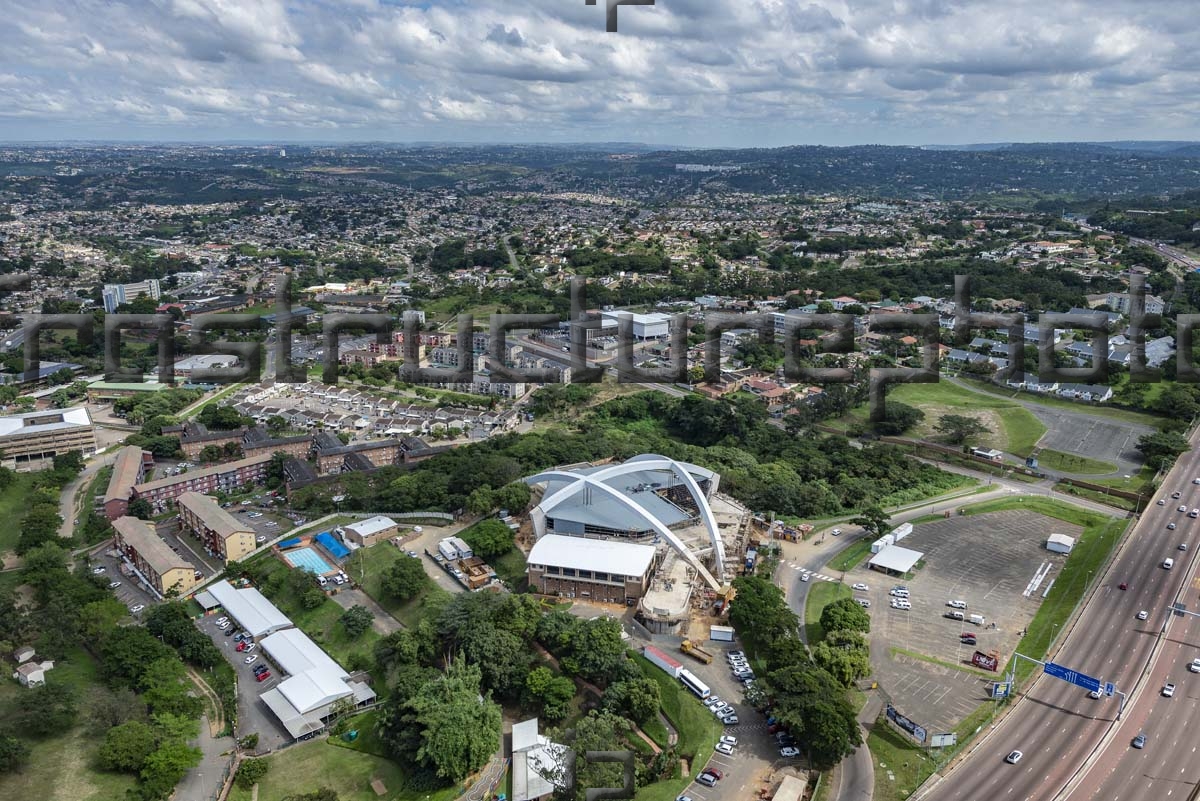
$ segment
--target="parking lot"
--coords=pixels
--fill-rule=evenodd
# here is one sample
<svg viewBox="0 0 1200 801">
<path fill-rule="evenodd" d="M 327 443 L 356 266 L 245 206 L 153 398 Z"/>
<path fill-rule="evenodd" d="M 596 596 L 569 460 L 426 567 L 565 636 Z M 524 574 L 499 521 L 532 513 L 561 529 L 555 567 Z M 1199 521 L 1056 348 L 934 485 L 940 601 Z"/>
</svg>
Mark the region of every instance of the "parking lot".
<svg viewBox="0 0 1200 801">
<path fill-rule="evenodd" d="M 234 668 L 238 678 L 238 722 L 236 735 L 240 737 L 253 732 L 260 733 L 258 752 L 273 750 L 290 741 L 291 737 L 260 698 L 261 694 L 276 686 L 281 679 L 280 673 L 257 645 L 253 652 L 258 654 L 258 659 L 251 665 L 244 664 L 247 654 L 236 652 L 234 638 L 218 628 L 217 622 L 224 612 L 205 616 L 197 622 L 198 627 L 212 638 Z M 271 677 L 260 683 L 254 677 L 253 668 L 262 662 L 271 669 Z M 234 623 L 228 631 L 237 631 Z"/>
<path fill-rule="evenodd" d="M 726 657 L 730 651 L 742 650 L 739 644 L 702 641 L 702 647 L 714 656 L 713 662 L 707 665 L 680 652 L 678 638 L 656 638 L 655 645 L 683 663 L 686 668 L 708 685 L 713 693 L 733 706 L 739 719 L 739 724 L 725 727 L 724 734 L 737 738 L 733 755 L 714 753 L 705 765 L 692 767 L 691 774 L 694 778 L 707 768 L 715 767 L 725 775 L 711 788 L 692 781 L 683 793 L 695 801 L 740 801 L 744 799 L 758 797 L 759 791 L 774 771 L 789 766 L 800 767 L 800 760 L 781 758 L 780 747 L 768 732 L 766 718 L 743 700 L 743 684 L 732 676 Z"/>
<path fill-rule="evenodd" d="M 871 657 L 876 679 L 899 710 L 930 730 L 949 731 L 984 699 L 989 678 L 967 663 L 975 651 L 996 652 L 1001 666 L 1010 657 L 1041 602 L 1042 596 L 1065 562 L 1065 556 L 1044 549 L 1046 538 L 1053 532 L 1079 537 L 1081 528 L 1030 512 L 1006 511 L 920 524 L 902 545 L 925 553 L 925 566 L 912 578 L 903 582 L 866 569 L 865 564 L 847 574 L 846 583 L 866 582 L 870 590 L 854 594 L 871 599 Z M 901 583 L 909 589 L 911 610 L 892 609 L 888 592 Z M 956 611 L 985 617 L 982 625 L 950 619 L 945 615 Z M 958 635 L 968 631 L 977 635 L 977 646 L 963 644 Z M 950 600 L 966 601 L 966 609 L 956 610 L 947 605 Z M 1030 586 L 1047 565 L 1049 571 L 1035 589 Z M 949 666 L 962 665 L 966 671 Z"/>
<path fill-rule="evenodd" d="M 106 547 L 96 552 L 90 559 L 89 571 L 100 567 L 104 567 L 103 575 L 111 582 L 120 582 L 120 586 L 112 589 L 114 596 L 129 609 L 139 605 L 146 606 L 158 602 L 153 593 L 143 586 L 136 575 L 122 575 L 120 568 L 122 561 L 119 557 L 109 555 L 111 551 L 111 542 Z"/>
</svg>

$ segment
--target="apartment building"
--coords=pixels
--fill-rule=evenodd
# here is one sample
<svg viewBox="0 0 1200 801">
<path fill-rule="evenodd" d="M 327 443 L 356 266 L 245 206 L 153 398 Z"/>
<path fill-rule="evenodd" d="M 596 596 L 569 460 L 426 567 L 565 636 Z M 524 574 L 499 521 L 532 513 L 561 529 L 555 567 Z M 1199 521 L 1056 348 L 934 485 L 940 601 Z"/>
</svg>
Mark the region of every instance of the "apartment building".
<svg viewBox="0 0 1200 801">
<path fill-rule="evenodd" d="M 181 526 L 195 535 L 201 541 L 208 552 L 226 562 L 239 560 L 255 550 L 255 534 L 251 528 L 223 509 L 215 499 L 197 492 L 187 492 L 179 496 L 177 501 Z"/>
<path fill-rule="evenodd" d="M 181 597 L 198 582 L 197 571 L 193 565 L 170 548 L 148 524 L 136 518 L 125 516 L 113 520 L 114 536 L 114 547 L 120 551 L 133 570 L 161 598 L 172 592 Z"/>
<path fill-rule="evenodd" d="M 126 284 L 105 284 L 102 291 L 102 301 L 106 313 L 114 313 L 119 305 L 131 302 L 141 295 L 145 295 L 153 300 L 157 300 L 162 296 L 158 279 L 150 279 L 146 281 Z"/>
<path fill-rule="evenodd" d="M 203 468 L 137 485 L 133 489 L 133 498 L 144 498 L 151 503 L 157 513 L 164 511 L 184 493 L 193 492 L 212 494 L 219 492 L 230 492 L 246 485 L 261 482 L 266 478 L 268 465 L 272 457 L 268 453 L 232 462 Z"/>
<path fill-rule="evenodd" d="M 33 471 L 47 468 L 55 455 L 76 451 L 87 457 L 95 453 L 96 445 L 93 422 L 85 406 L 67 409 L 39 411 L 0 417 L 0 450 L 3 454 L 3 465 L 19 471 Z"/>
<path fill-rule="evenodd" d="M 102 499 L 103 512 L 110 521 L 128 514 L 128 506 L 133 487 L 142 482 L 148 469 L 153 468 L 153 455 L 136 446 L 127 446 L 119 450 L 106 491 Z"/>
</svg>

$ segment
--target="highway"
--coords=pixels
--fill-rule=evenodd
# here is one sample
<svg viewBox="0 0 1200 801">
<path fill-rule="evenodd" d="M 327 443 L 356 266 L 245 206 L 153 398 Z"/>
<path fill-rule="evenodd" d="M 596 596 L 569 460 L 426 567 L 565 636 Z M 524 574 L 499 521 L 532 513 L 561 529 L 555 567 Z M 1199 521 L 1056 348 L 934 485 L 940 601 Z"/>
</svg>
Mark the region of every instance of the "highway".
<svg viewBox="0 0 1200 801">
<path fill-rule="evenodd" d="M 1167 611 L 1185 581 L 1190 588 L 1196 554 L 1200 546 L 1200 523 L 1177 511 L 1179 505 L 1200 509 L 1200 486 L 1190 482 L 1200 475 L 1200 431 L 1191 438 L 1192 450 L 1182 456 L 1164 480 L 1158 496 L 1166 505 L 1151 504 L 1121 546 L 1109 570 L 1097 582 L 1076 624 L 1052 657 L 1072 669 L 1116 684 L 1118 689 L 1130 693 L 1148 665 Z M 1000 797 L 1030 801 L 1049 801 L 1060 794 L 1096 749 L 1117 716 L 1118 697 L 1092 700 L 1083 689 L 1043 675 L 1037 679 L 1015 706 L 949 773 L 919 796 L 922 801 L 971 801 Z M 1144 781 L 1170 781 L 1177 793 L 1184 789 L 1178 767 L 1167 771 L 1156 769 L 1162 759 L 1194 747 L 1183 735 L 1194 700 L 1200 700 L 1200 676 L 1188 683 L 1178 667 L 1183 654 L 1167 648 L 1166 661 L 1181 688 L 1170 711 L 1171 718 L 1143 724 L 1149 716 L 1145 693 L 1134 697 L 1132 707 L 1127 708 L 1113 747 L 1120 752 L 1142 724 L 1158 749 L 1133 753 L 1130 771 L 1116 771 L 1112 793 L 1091 794 L 1081 789 L 1071 799 L 1119 798 L 1142 799 L 1170 797 L 1165 784 L 1146 792 Z M 1025 754 L 1017 765 L 1005 763 L 1005 756 L 1014 749 Z M 1172 624 L 1173 635 L 1187 634 L 1192 624 L 1190 617 L 1185 625 Z M 1167 557 L 1177 560 L 1171 571 L 1161 567 Z M 1150 613 L 1147 621 L 1136 619 L 1142 609 Z M 1147 693 L 1157 692 L 1155 675 Z M 1180 543 L 1188 543 L 1187 553 L 1177 550 Z M 1181 499 L 1170 498 L 1173 491 L 1181 491 Z M 1166 529 L 1169 522 L 1177 523 L 1176 531 Z M 1137 790 L 1123 785 L 1126 780 L 1137 785 Z M 1191 770 L 1200 775 L 1200 765 Z"/>
</svg>

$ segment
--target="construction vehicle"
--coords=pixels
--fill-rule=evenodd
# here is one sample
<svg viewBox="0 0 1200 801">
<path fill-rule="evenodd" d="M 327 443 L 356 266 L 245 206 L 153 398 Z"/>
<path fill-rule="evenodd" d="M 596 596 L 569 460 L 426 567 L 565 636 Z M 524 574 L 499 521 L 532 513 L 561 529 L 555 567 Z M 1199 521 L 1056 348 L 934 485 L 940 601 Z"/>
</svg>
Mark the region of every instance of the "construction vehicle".
<svg viewBox="0 0 1200 801">
<path fill-rule="evenodd" d="M 713 655 L 699 646 L 699 645 L 689 640 L 684 640 L 680 647 L 682 652 L 705 664 L 711 664 L 713 660 Z"/>
</svg>

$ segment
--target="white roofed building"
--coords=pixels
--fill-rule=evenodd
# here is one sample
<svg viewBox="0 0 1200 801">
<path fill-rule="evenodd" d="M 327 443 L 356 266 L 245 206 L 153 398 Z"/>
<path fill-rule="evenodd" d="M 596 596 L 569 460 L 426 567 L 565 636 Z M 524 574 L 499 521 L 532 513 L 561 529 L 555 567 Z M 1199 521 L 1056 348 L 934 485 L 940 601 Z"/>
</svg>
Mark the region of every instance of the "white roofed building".
<svg viewBox="0 0 1200 801">
<path fill-rule="evenodd" d="M 368 547 L 395 534 L 397 530 L 397 524 L 393 519 L 383 516 L 377 516 L 368 519 L 347 524 L 342 527 L 344 538 L 349 545 L 356 545 L 360 547 Z"/>
<path fill-rule="evenodd" d="M 292 627 L 293 623 L 255 588 L 236 589 L 228 581 L 219 581 L 208 587 L 207 591 L 216 601 L 238 624 L 241 628 L 257 639 L 273 632 Z"/>
<path fill-rule="evenodd" d="M 267 636 L 260 642 L 265 654 L 274 665 L 288 676 L 277 686 L 262 695 L 263 700 L 294 738 L 322 729 L 331 713 L 333 704 L 341 699 L 352 698 L 356 707 L 374 701 L 376 694 L 365 682 L 352 680 L 349 674 L 304 633 L 297 629 L 287 629 Z"/>
<path fill-rule="evenodd" d="M 54 456 L 74 451 L 88 457 L 94 454 L 96 445 L 93 422 L 86 406 L 64 409 L 53 409 L 0 417 L 0 450 L 3 454 L 3 465 L 19 471 L 35 471 L 49 466 Z"/>
<path fill-rule="evenodd" d="M 512 777 L 513 801 L 539 801 L 552 795 L 555 789 L 562 786 L 565 776 L 565 765 L 566 747 L 552 742 L 538 732 L 538 720 L 534 718 L 515 724 L 512 729 Z"/>
<path fill-rule="evenodd" d="M 548 534 L 536 542 L 527 559 L 528 582 L 541 594 L 593 600 L 597 602 L 631 604 L 645 594 L 657 561 L 657 549 L 650 545 Z"/>
</svg>

